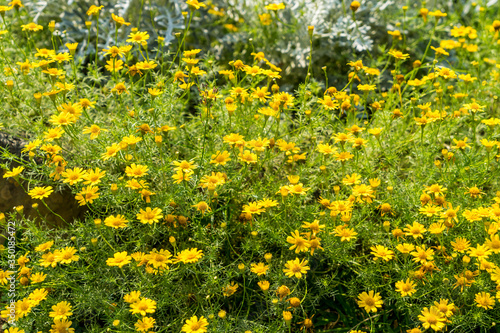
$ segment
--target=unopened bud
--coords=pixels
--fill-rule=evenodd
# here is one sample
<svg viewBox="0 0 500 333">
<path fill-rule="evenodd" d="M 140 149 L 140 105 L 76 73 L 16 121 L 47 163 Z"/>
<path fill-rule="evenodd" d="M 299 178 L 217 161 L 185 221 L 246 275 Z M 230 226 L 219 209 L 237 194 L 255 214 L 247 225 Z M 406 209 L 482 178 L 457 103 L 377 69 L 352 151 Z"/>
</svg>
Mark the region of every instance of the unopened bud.
<svg viewBox="0 0 500 333">
<path fill-rule="evenodd" d="M 359 9 L 360 5 L 360 2 L 358 1 L 353 1 L 350 5 L 350 9 L 354 12 L 355 12 Z"/>
</svg>

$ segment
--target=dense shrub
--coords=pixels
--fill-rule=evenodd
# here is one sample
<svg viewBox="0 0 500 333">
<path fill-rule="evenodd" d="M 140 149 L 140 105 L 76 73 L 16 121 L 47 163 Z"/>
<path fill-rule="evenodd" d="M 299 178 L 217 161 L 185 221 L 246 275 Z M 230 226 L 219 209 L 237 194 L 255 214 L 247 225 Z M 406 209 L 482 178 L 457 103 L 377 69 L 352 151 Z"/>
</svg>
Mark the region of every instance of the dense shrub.
<svg viewBox="0 0 500 333">
<path fill-rule="evenodd" d="M 15 1 L 0 10 L 4 25 L 0 34 L 3 107 L 0 112 L 3 131 L 28 140 L 20 157 L 3 149 L 2 177 L 19 185 L 33 200 L 32 210 L 40 212 L 38 218 L 26 217 L 22 206 L 0 214 L 7 239 L 0 252 L 4 328 L 6 332 L 207 332 L 280 332 L 284 331 L 353 332 L 397 332 L 493 330 L 500 317 L 498 301 L 500 297 L 500 229 L 498 70 L 499 29 L 496 8 L 473 6 L 465 9 L 467 19 L 422 6 L 383 9 L 379 2 L 332 3 L 333 11 L 317 22 L 293 14 L 328 2 L 299 2 L 293 5 L 227 1 L 226 7 L 189 0 L 171 7 L 182 15 L 172 29 L 179 34 L 172 40 L 168 28 L 163 32 L 153 3 L 130 2 L 122 17 L 123 4 L 103 6 L 50 3 L 39 12 L 40 24 L 34 22 L 33 9 Z M 86 210 L 85 218 L 63 219 L 65 225 L 55 229 L 39 208 L 50 211 L 48 198 L 67 189 Z M 334 34 L 328 22 L 350 22 L 362 40 Z M 15 301 L 17 328 L 8 324 L 11 300 Z M 368 32 L 384 24 L 379 15 L 399 30 Z M 332 56 L 325 46 L 331 44 L 343 52 Z M 85 32 L 76 17 L 91 23 Z M 100 39 L 92 38 L 98 30 L 105 33 Z M 44 22 L 57 14 L 58 23 Z M 15 280 L 15 297 L 8 291 Z M 328 64 L 335 59 L 338 70 Z"/>
</svg>

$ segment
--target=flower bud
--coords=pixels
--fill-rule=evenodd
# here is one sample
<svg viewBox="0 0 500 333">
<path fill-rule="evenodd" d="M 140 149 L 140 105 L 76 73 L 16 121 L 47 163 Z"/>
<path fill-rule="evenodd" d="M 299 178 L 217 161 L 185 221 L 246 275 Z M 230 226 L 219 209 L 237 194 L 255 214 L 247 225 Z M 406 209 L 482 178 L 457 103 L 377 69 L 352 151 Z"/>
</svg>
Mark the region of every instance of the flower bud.
<svg viewBox="0 0 500 333">
<path fill-rule="evenodd" d="M 258 284 L 262 291 L 267 292 L 270 286 L 270 283 L 267 281 L 262 281 L 258 282 Z"/>
<path fill-rule="evenodd" d="M 358 1 L 353 1 L 350 5 L 350 9 L 354 12 L 355 12 L 359 9 L 360 5 L 360 2 Z"/>
<path fill-rule="evenodd" d="M 299 307 L 301 302 L 300 303 L 300 299 L 296 297 L 293 297 L 288 300 L 290 304 L 293 308 L 295 308 Z"/>
<path fill-rule="evenodd" d="M 38 92 L 39 93 L 35 93 L 34 96 L 35 99 L 38 105 L 40 105 L 41 104 L 42 94 Z"/>
<path fill-rule="evenodd" d="M 383 223 L 383 227 L 386 232 L 389 232 L 390 230 L 390 222 L 388 221 L 384 221 Z"/>
<path fill-rule="evenodd" d="M 287 311 L 283 311 L 283 318 L 285 321 L 287 325 L 291 325 L 292 317 L 292 316 L 291 312 Z"/>
<path fill-rule="evenodd" d="M 308 26 L 308 33 L 310 37 L 312 37 L 314 32 L 314 26 Z"/>
<path fill-rule="evenodd" d="M 48 29 L 49 29 L 51 33 L 53 33 L 55 29 L 55 21 L 53 20 L 51 21 L 50 21 L 48 25 Z"/>
<path fill-rule="evenodd" d="M 7 89 L 10 91 L 14 90 L 13 89 L 14 83 L 12 80 L 7 80 L 5 84 Z"/>
</svg>

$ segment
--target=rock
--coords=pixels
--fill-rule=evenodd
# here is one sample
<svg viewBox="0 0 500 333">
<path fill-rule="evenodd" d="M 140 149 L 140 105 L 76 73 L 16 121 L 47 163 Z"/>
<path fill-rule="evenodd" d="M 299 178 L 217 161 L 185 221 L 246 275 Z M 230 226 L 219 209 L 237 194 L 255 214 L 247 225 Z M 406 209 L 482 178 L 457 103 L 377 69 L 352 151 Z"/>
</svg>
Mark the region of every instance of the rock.
<svg viewBox="0 0 500 333">
<path fill-rule="evenodd" d="M 2 178 L 5 171 L 0 169 L 0 211 L 6 214 L 13 211 L 14 207 L 24 205 L 23 213 L 25 217 L 33 220 L 42 227 L 46 226 L 50 228 L 55 227 L 63 227 L 68 224 L 72 223 L 75 219 L 82 218 L 86 210 L 84 206 L 80 206 L 67 186 L 59 191 L 55 190 L 49 197 L 44 199 L 45 204 L 40 200 L 33 200 L 25 191 L 29 185 L 27 181 L 21 180 L 19 185 L 16 180 L 9 178 Z M 10 135 L 0 131 L 0 153 L 8 152 L 20 158 L 27 160 L 27 157 L 22 156 L 21 151 L 24 147 L 27 141 Z M 20 165 L 16 162 L 12 161 L 8 163 L 11 169 Z M 0 156 L 0 163 L 5 163 L 9 161 Z M 37 209 L 33 208 L 34 203 L 38 204 Z"/>
</svg>

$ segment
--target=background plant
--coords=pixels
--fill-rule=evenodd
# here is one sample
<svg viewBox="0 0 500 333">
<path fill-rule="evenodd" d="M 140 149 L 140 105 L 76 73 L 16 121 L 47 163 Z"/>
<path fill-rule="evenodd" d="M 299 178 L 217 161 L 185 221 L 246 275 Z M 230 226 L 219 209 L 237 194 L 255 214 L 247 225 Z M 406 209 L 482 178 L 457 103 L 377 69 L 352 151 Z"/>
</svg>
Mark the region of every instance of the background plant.
<svg viewBox="0 0 500 333">
<path fill-rule="evenodd" d="M 244 21 L 240 30 L 255 34 L 252 43 L 241 43 L 226 61 L 218 43 L 199 51 L 192 49 L 212 39 L 204 27 L 209 9 L 189 10 L 184 21 L 186 29 L 170 45 L 150 31 L 146 45 L 124 41 L 139 32 L 122 25 L 117 39 L 106 7 L 95 17 L 85 15 L 89 6 L 74 14 L 100 25 L 105 49 L 94 64 L 93 42 L 80 46 L 81 58 L 64 55 L 71 38 L 54 32 L 21 30 L 32 18 L 30 8 L 7 11 L 1 43 L 4 86 L 1 93 L 6 103 L 1 115 L 4 130 L 28 138 L 24 160 L 4 151 L 3 176 L 19 183 L 42 206 L 50 192 L 68 188 L 89 210 L 85 218 L 60 229 L 49 229 L 42 215 L 36 222 L 25 218 L 16 210 L 5 212 L 6 220 L 18 221 L 19 293 L 20 327 L 26 330 L 56 330 L 52 307 L 66 300 L 72 305 L 71 326 L 77 331 L 135 331 L 143 317 L 155 319 L 154 331 L 180 331 L 192 316 L 207 318 L 209 331 L 297 331 L 302 329 L 322 331 L 409 331 L 425 323 L 418 316 L 441 300 L 455 304 L 438 315 L 451 331 L 489 330 L 498 319 L 498 299 L 491 309 L 481 308 L 475 300 L 482 291 L 498 298 L 498 151 L 498 70 L 491 51 L 498 50 L 493 8 L 474 9 L 468 22 L 451 13 L 445 17 L 435 11 L 425 20 L 417 6 L 393 12 L 393 25 L 413 27 L 415 34 L 401 30 L 401 40 L 382 33 L 391 44 L 361 56 L 350 53 L 342 63 L 343 80 L 321 75 L 323 30 L 316 25 L 311 36 L 301 20 L 290 16 L 297 6 L 273 13 L 282 20 L 269 25 L 269 40 L 260 41 L 261 31 L 255 16 Z M 288 59 L 268 43 L 289 29 L 303 35 L 306 44 L 313 45 L 311 66 L 293 55 Z M 384 304 L 374 313 L 358 303 L 363 292 L 379 292 Z M 138 300 L 131 300 L 135 291 L 156 303 L 155 308 L 147 306 L 147 316 L 133 312 Z M 39 49 L 53 45 L 63 60 L 46 65 Z M 294 85 L 285 78 L 298 68 L 316 73 Z M 396 285 L 409 279 L 415 284 L 415 292 L 403 296 Z M 418 248 L 433 250 L 432 258 L 418 260 Z M 296 261 L 308 266 L 300 275 L 290 271 Z M 39 288 L 45 288 L 48 297 L 33 305 Z M 397 249 L 404 243 L 412 245 L 417 256 Z M 469 250 L 456 245 L 459 236 L 469 240 Z M 371 2 L 354 13 L 362 21 Z M 116 58 L 107 53 L 112 46 L 124 48 Z M 222 20 L 214 31 L 235 29 Z M 480 260 L 479 247 L 484 245 L 491 253 Z M 57 258 L 52 268 L 47 251 Z M 89 174 L 105 173 L 91 181 Z M 121 60 L 124 68 L 111 70 Z M 14 161 L 26 168 L 14 170 Z M 353 14 L 347 6 L 345 21 Z"/>
</svg>

